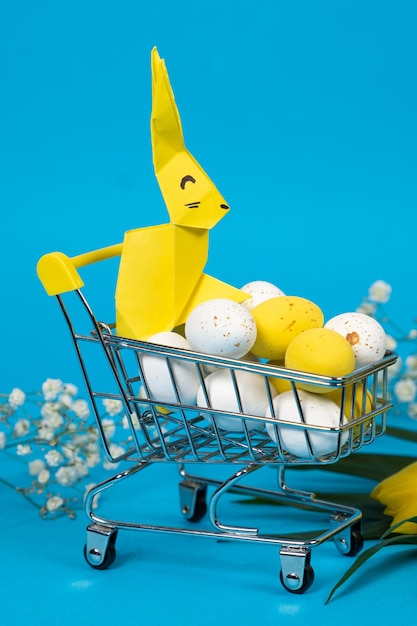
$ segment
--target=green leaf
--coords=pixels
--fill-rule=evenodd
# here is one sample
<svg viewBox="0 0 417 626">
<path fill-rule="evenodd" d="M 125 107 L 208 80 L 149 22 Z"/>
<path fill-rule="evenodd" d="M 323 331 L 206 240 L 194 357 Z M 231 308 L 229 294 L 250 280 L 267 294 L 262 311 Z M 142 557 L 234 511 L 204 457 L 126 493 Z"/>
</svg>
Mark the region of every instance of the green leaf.
<svg viewBox="0 0 417 626">
<path fill-rule="evenodd" d="M 391 426 L 386 428 L 386 435 L 402 439 L 408 441 L 417 443 L 417 432 Z"/>
<path fill-rule="evenodd" d="M 356 476 L 374 480 L 378 482 L 395 473 L 417 460 L 417 457 L 413 456 L 363 453 L 358 453 L 342 459 L 334 464 L 320 466 L 320 470 Z"/>
<path fill-rule="evenodd" d="M 382 536 L 379 542 L 369 548 L 360 554 L 352 565 L 333 587 L 325 603 L 326 604 L 330 601 L 337 589 L 341 587 L 360 567 L 374 555 L 382 549 L 388 546 L 395 545 L 409 544 L 410 545 L 417 545 L 417 535 L 393 534 L 404 522 L 413 522 L 417 523 L 417 517 L 412 517 L 390 527 Z"/>
</svg>

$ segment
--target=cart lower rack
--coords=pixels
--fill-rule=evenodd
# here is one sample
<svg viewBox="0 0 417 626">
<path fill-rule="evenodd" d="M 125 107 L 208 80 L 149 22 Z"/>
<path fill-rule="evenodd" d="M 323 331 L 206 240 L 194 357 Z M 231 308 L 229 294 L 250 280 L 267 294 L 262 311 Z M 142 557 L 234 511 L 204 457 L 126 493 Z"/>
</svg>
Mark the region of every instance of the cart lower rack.
<svg viewBox="0 0 417 626">
<path fill-rule="evenodd" d="M 81 289 L 82 283 L 75 268 L 106 257 L 78 257 L 78 263 L 61 255 L 70 270 L 69 287 L 51 286 L 43 270 L 60 252 L 40 259 L 38 272 L 49 294 L 56 296 L 69 328 L 86 385 L 107 459 L 114 464 L 123 463 L 123 469 L 91 489 L 86 499 L 85 508 L 89 521 L 84 555 L 88 564 L 97 569 L 105 569 L 115 561 L 117 532 L 124 529 L 181 534 L 274 544 L 279 547 L 282 586 L 290 592 L 302 593 L 312 585 L 314 574 L 310 561 L 312 548 L 332 538 L 342 555 L 355 555 L 363 545 L 360 510 L 318 499 L 315 494 L 291 488 L 286 484 L 285 471 L 296 466 L 318 467 L 335 462 L 371 443 L 385 431 L 387 413 L 391 406 L 388 396 L 388 368 L 396 362 L 396 354 L 388 353 L 379 361 L 342 378 L 324 377 L 257 362 L 227 359 L 116 336 L 110 326 L 98 321 Z M 93 502 L 99 493 L 129 479 L 154 463 L 175 463 L 179 471 L 180 513 L 184 525 L 166 526 L 103 518 L 96 510 Z M 257 528 L 222 522 L 219 515 L 219 501 L 230 492 L 275 499 L 290 506 L 300 506 L 329 514 L 329 529 L 318 536 L 307 540 L 283 535 L 261 533 Z M 306 420 L 301 387 L 331 393 L 337 398 L 338 414 L 332 425 L 311 424 Z M 222 370 L 233 399 L 224 405 L 211 403 L 207 386 L 207 373 Z M 110 438 L 102 417 L 101 403 L 110 401 L 120 403 L 124 410 L 123 426 Z M 277 487 L 273 490 L 244 484 L 244 479 L 267 465 L 277 469 Z M 189 473 L 187 467 L 192 464 L 221 464 L 230 468 L 230 475 L 225 481 Z M 180 378 L 182 370 L 193 371 L 200 385 L 199 402 L 186 405 Z M 276 385 L 284 386 L 293 403 L 292 418 L 283 420 L 277 417 L 274 403 Z M 157 362 L 162 369 L 166 380 L 166 393 L 155 398 L 150 381 L 149 363 Z M 263 411 L 248 409 L 245 393 L 254 380 L 264 396 Z M 199 523 L 206 515 L 211 525 L 202 527 Z M 116 248 L 109 256 L 120 253 Z"/>
</svg>

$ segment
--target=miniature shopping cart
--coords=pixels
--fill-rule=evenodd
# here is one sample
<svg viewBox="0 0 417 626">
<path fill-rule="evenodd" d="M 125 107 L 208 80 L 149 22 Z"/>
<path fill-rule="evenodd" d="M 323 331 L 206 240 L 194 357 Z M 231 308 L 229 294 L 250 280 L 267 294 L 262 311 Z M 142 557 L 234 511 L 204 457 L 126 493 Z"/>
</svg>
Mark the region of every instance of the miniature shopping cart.
<svg viewBox="0 0 417 626">
<path fill-rule="evenodd" d="M 71 258 L 61 253 L 46 254 L 39 261 L 38 274 L 48 294 L 55 295 L 69 328 L 91 402 L 101 440 L 108 460 L 118 465 L 118 472 L 89 491 L 85 505 L 89 522 L 84 553 L 87 563 L 95 569 L 105 569 L 113 563 L 116 555 L 115 544 L 118 530 L 131 529 L 265 543 L 279 546 L 281 583 L 289 592 L 302 593 L 312 585 L 314 573 L 310 563 L 311 549 L 332 538 L 341 554 L 355 555 L 363 545 L 360 510 L 318 499 L 315 494 L 291 488 L 286 484 L 285 470 L 298 466 L 318 467 L 336 462 L 371 443 L 385 431 L 387 413 L 391 406 L 388 397 L 388 368 L 396 362 L 396 355 L 388 352 L 380 361 L 357 370 L 345 377 L 335 378 L 315 375 L 258 362 L 223 358 L 116 336 L 113 323 L 99 321 L 86 298 L 78 268 L 90 265 L 84 272 L 97 268 L 95 262 L 120 256 L 121 244 Z M 144 524 L 103 518 L 94 506 L 96 496 L 108 488 L 128 479 L 155 463 L 176 463 L 179 471 L 180 506 L 178 515 L 183 525 L 168 526 Z M 328 530 L 306 540 L 296 536 L 263 534 L 256 528 L 222 522 L 219 518 L 219 503 L 223 496 L 232 493 L 276 499 L 279 503 L 329 514 Z M 321 392 L 326 387 L 340 392 L 340 421 L 334 428 L 305 424 L 298 386 L 308 383 Z M 205 387 L 205 374 L 214 368 L 228 369 L 232 381 L 237 409 L 233 411 L 212 408 Z M 240 371 L 263 377 L 270 417 L 248 414 L 243 410 L 238 380 Z M 206 399 L 204 407 L 182 404 L 176 380 L 174 364 L 180 362 L 194 364 Z M 143 356 L 157 357 L 165 362 L 172 386 L 173 398 L 168 402 L 152 396 L 143 371 Z M 275 415 L 270 382 L 275 379 L 285 381 L 297 404 L 299 415 L 293 422 L 281 421 Z M 101 415 L 103 400 L 117 400 L 124 408 L 123 431 L 116 447 L 112 443 Z M 277 487 L 272 490 L 244 484 L 246 477 L 267 466 L 277 469 Z M 222 464 L 231 470 L 226 481 L 188 473 L 190 464 Z M 304 439 L 304 453 L 296 455 L 287 448 L 282 434 L 285 427 Z M 317 434 L 332 438 L 333 446 L 330 451 L 318 453 L 313 442 Z M 225 416 L 233 419 L 235 426 L 227 431 L 220 423 Z"/>
</svg>

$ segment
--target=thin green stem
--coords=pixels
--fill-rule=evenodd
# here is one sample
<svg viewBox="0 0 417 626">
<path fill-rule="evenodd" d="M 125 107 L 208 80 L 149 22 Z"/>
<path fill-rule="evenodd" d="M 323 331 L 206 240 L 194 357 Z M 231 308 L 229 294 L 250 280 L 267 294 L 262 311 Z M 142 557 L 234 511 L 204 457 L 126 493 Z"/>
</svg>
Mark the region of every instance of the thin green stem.
<svg viewBox="0 0 417 626">
<path fill-rule="evenodd" d="M 12 490 L 17 493 L 21 495 L 32 505 L 39 510 L 42 508 L 38 503 L 34 500 L 23 490 L 17 487 L 7 480 L 0 476 L 0 483 L 4 485 Z"/>
</svg>

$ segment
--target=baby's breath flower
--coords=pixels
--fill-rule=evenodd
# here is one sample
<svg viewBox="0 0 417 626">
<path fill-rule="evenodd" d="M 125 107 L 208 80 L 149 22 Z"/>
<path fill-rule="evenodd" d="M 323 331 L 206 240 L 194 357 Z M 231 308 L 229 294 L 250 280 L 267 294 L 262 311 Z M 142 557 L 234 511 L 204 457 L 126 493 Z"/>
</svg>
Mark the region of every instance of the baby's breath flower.
<svg viewBox="0 0 417 626">
<path fill-rule="evenodd" d="M 89 452 L 86 454 L 87 462 L 87 463 L 90 468 L 95 467 L 101 462 L 101 455 L 99 451 L 98 450 L 93 452 Z"/>
<path fill-rule="evenodd" d="M 24 418 L 19 418 L 14 427 L 13 432 L 14 437 L 22 437 L 28 434 L 30 426 L 30 424 L 29 420 Z"/>
<path fill-rule="evenodd" d="M 90 414 L 90 412 L 88 404 L 85 400 L 79 399 L 73 402 L 72 409 L 76 416 L 82 419 L 86 419 Z"/>
<path fill-rule="evenodd" d="M 377 280 L 369 287 L 368 294 L 369 298 L 372 302 L 379 303 L 384 303 L 388 302 L 391 296 L 392 288 L 388 283 L 382 280 Z"/>
<path fill-rule="evenodd" d="M 106 437 L 109 439 L 114 436 L 116 429 L 115 421 L 109 418 L 103 418 L 102 421 L 102 426 L 104 430 Z"/>
<path fill-rule="evenodd" d="M 374 303 L 368 302 L 362 302 L 360 306 L 356 308 L 358 312 L 361 313 L 371 316 L 371 317 L 374 316 L 376 310 L 376 306 Z"/>
<path fill-rule="evenodd" d="M 47 469 L 45 468 L 41 470 L 37 476 L 37 479 L 40 484 L 47 484 L 50 478 L 50 471 Z"/>
<path fill-rule="evenodd" d="M 9 393 L 8 401 L 10 406 L 15 409 L 23 405 L 25 401 L 26 397 L 26 395 L 21 389 L 17 388 L 13 388 L 10 394 Z"/>
<path fill-rule="evenodd" d="M 408 408 L 407 413 L 410 418 L 415 419 L 417 418 L 417 403 L 415 402 L 411 402 L 408 406 Z"/>
<path fill-rule="evenodd" d="M 139 429 L 140 424 L 138 419 L 136 415 L 132 413 L 131 417 L 132 423 L 134 429 Z M 126 415 L 125 415 L 122 420 L 122 425 L 124 429 L 129 429 L 130 427 L 129 421 Z"/>
<path fill-rule="evenodd" d="M 78 389 L 74 384 L 70 383 L 65 383 L 62 385 L 62 389 L 64 393 L 72 396 L 76 396 L 78 393 Z"/>
<path fill-rule="evenodd" d="M 388 367 L 387 370 L 389 378 L 393 378 L 397 377 L 400 373 L 403 367 L 403 362 L 401 358 L 402 357 L 398 357 L 396 362 Z"/>
<path fill-rule="evenodd" d="M 121 446 L 117 444 L 112 443 L 109 447 L 110 455 L 111 453 L 112 457 L 116 458 L 123 455 L 125 452 L 124 448 Z"/>
<path fill-rule="evenodd" d="M 67 393 L 63 393 L 59 395 L 59 401 L 62 406 L 68 409 L 70 408 L 73 402 L 73 396 Z"/>
<path fill-rule="evenodd" d="M 55 479 L 60 485 L 65 486 L 73 485 L 76 481 L 78 476 L 77 475 L 77 471 L 75 466 L 63 466 L 58 469 L 55 475 Z"/>
<path fill-rule="evenodd" d="M 48 378 L 42 385 L 42 390 L 44 397 L 46 401 L 50 401 L 55 400 L 58 395 L 62 390 L 63 385 L 61 380 Z"/>
<path fill-rule="evenodd" d="M 77 397 L 78 391 L 76 386 L 69 383 L 64 384 L 58 379 L 49 378 L 42 384 L 41 392 L 26 394 L 15 386 L 10 394 L 0 394 L 0 449 L 13 445 L 17 456 L 29 456 L 27 467 L 28 475 L 34 478 L 25 486 L 17 486 L 18 492 L 27 496 L 29 501 L 36 505 L 40 501 L 41 516 L 53 515 L 60 509 L 68 514 L 71 519 L 75 516 L 74 509 L 79 503 L 78 484 L 86 481 L 91 468 L 103 462 L 103 451 L 99 441 L 100 437 L 97 427 L 87 421 L 90 415 L 89 404 L 84 400 Z M 111 437 L 116 431 L 115 418 L 106 418 L 103 424 L 106 433 Z M 73 490 L 76 496 L 68 499 L 61 493 L 57 493 L 57 485 L 61 485 L 63 490 Z M 118 408 L 116 401 L 109 408 L 116 416 Z"/>
<path fill-rule="evenodd" d="M 49 467 L 57 467 L 62 463 L 64 459 L 61 453 L 56 449 L 51 449 L 53 450 L 49 450 L 45 455 L 45 458 L 47 463 Z"/>
<path fill-rule="evenodd" d="M 63 455 L 69 462 L 73 462 L 73 461 L 75 457 L 75 452 L 76 446 L 67 444 L 64 444 L 61 449 Z"/>
<path fill-rule="evenodd" d="M 397 347 L 397 342 L 391 335 L 387 334 L 386 335 L 386 349 L 391 351 L 395 351 Z"/>
<path fill-rule="evenodd" d="M 393 391 L 398 401 L 402 403 L 414 401 L 417 391 L 417 386 L 414 380 L 410 378 L 404 378 L 399 380 L 395 383 Z"/>
<path fill-rule="evenodd" d="M 417 371 L 417 354 L 412 354 L 408 356 L 407 356 L 405 360 L 405 364 L 407 369 L 410 374 L 412 374 Z"/>
<path fill-rule="evenodd" d="M 408 338 L 411 339 L 415 339 L 417 336 L 417 329 L 411 329 L 408 334 Z"/>
<path fill-rule="evenodd" d="M 112 443 L 109 447 L 109 450 L 111 457 L 115 459 L 123 455 L 125 451 L 123 447 L 117 444 Z M 103 466 L 105 469 L 110 471 L 117 467 L 117 462 L 112 461 L 111 463 L 106 457 L 103 462 Z"/>
<path fill-rule="evenodd" d="M 89 471 L 89 464 L 80 458 L 77 458 L 74 465 L 75 470 L 77 477 L 78 478 L 82 478 L 88 475 Z"/>
<path fill-rule="evenodd" d="M 17 455 L 20 456 L 26 456 L 31 454 L 32 452 L 30 445 L 18 444 L 16 450 Z"/>
<path fill-rule="evenodd" d="M 63 498 L 59 495 L 55 495 L 49 497 L 46 502 L 46 508 L 48 512 L 54 512 L 56 511 L 63 506 L 65 502 Z"/>
<path fill-rule="evenodd" d="M 111 416 L 115 416 L 121 413 L 123 409 L 123 403 L 119 400 L 113 399 L 109 398 L 111 399 L 103 399 L 103 404 L 107 413 Z"/>
<path fill-rule="evenodd" d="M 37 434 L 37 438 L 44 441 L 48 442 L 53 440 L 55 436 L 55 430 L 49 426 L 45 424 L 41 424 L 38 429 Z"/>
<path fill-rule="evenodd" d="M 45 462 L 41 459 L 36 459 L 28 463 L 29 475 L 33 476 L 37 476 L 45 467 Z"/>
<path fill-rule="evenodd" d="M 41 410 L 41 415 L 44 421 L 44 425 L 46 425 L 52 428 L 59 428 L 63 423 L 63 417 L 60 412 L 61 407 L 60 403 L 47 401 L 42 405 Z"/>
</svg>

